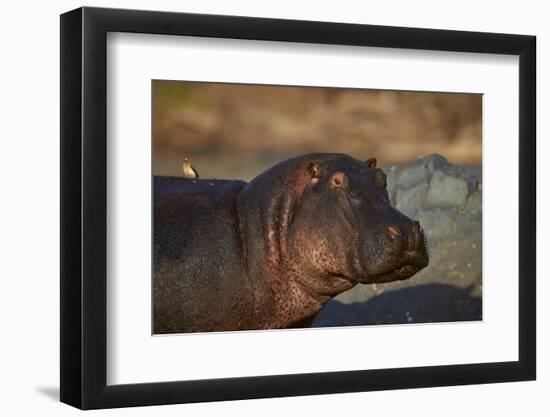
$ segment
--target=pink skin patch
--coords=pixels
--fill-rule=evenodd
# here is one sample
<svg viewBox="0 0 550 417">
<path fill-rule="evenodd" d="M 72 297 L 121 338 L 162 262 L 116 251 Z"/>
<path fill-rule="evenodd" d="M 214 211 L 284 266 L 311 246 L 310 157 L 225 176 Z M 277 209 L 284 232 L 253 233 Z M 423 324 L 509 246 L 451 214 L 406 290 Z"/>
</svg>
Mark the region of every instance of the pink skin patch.
<svg viewBox="0 0 550 417">
<path fill-rule="evenodd" d="M 400 230 L 396 227 L 392 225 L 388 226 L 388 228 L 390 233 L 396 236 L 399 236 L 401 234 Z"/>
</svg>

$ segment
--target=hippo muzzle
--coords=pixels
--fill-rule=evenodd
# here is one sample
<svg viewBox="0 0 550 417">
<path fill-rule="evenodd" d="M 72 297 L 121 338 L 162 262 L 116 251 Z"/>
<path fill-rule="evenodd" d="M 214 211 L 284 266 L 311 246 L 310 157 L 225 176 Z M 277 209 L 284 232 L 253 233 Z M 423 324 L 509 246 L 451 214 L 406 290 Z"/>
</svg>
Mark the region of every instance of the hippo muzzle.
<svg viewBox="0 0 550 417">
<path fill-rule="evenodd" d="M 421 225 L 416 221 L 410 219 L 398 212 L 389 221 L 376 225 L 373 238 L 366 237 L 362 243 L 361 253 L 359 257 L 361 272 L 359 281 L 363 283 L 382 283 L 405 279 L 409 278 L 428 265 L 429 259 L 425 237 Z"/>
</svg>

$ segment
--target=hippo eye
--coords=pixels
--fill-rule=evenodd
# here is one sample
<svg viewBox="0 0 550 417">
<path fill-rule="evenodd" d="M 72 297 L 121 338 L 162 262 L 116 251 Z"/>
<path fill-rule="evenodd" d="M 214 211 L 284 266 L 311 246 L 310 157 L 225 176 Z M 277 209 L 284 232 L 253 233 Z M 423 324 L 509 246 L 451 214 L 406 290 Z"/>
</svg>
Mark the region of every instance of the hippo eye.
<svg viewBox="0 0 550 417">
<path fill-rule="evenodd" d="M 336 172 L 331 175 L 330 182 L 330 186 L 331 188 L 335 188 L 346 187 L 347 185 L 347 178 L 345 174 L 341 172 Z"/>
<path fill-rule="evenodd" d="M 385 173 L 381 170 L 376 170 L 373 177 L 375 185 L 380 188 L 382 189 L 386 189 L 387 185 L 387 177 Z"/>
</svg>

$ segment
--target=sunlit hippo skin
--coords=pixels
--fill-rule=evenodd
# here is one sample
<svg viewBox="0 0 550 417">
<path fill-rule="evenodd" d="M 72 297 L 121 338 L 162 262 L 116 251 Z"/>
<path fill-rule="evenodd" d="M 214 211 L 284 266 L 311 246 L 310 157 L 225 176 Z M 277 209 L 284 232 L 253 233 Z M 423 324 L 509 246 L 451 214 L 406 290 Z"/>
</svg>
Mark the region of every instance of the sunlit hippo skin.
<svg viewBox="0 0 550 417">
<path fill-rule="evenodd" d="M 376 160 L 360 161 L 343 154 L 318 154 L 305 155 L 283 161 L 267 170 L 250 182 L 218 180 L 194 180 L 171 177 L 154 177 L 154 334 L 173 333 L 308 327 L 321 309 L 330 299 L 358 284 L 382 283 L 409 278 L 429 264 L 424 235 L 419 223 L 411 220 L 391 206 L 386 189 L 386 175 L 376 165 Z"/>
</svg>

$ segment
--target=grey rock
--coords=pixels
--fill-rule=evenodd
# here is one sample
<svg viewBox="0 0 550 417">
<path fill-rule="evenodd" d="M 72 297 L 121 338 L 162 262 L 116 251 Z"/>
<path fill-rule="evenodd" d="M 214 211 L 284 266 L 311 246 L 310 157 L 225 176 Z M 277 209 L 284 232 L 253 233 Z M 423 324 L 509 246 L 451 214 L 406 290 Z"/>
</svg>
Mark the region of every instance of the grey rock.
<svg viewBox="0 0 550 417">
<path fill-rule="evenodd" d="M 428 193 L 426 200 L 426 207 L 431 208 L 440 207 L 440 208 L 463 207 L 466 203 L 468 192 L 468 184 L 467 180 L 460 176 L 454 176 L 451 172 L 438 170 L 432 176 Z"/>
<path fill-rule="evenodd" d="M 397 188 L 395 192 L 395 201 L 394 206 L 403 213 L 411 218 L 416 219 L 417 212 L 423 208 L 424 202 L 428 193 L 428 184 L 424 182 L 408 189 Z"/>
<path fill-rule="evenodd" d="M 482 193 L 479 191 L 478 191 L 471 193 L 468 197 L 468 198 L 465 209 L 467 212 L 474 213 L 481 213 L 482 211 Z"/>
<path fill-rule="evenodd" d="M 467 182 L 468 186 L 468 192 L 481 191 L 482 173 L 480 166 L 476 166 L 460 164 L 450 164 L 439 168 L 439 170 L 449 176 L 454 177 L 461 178 Z"/>
<path fill-rule="evenodd" d="M 384 168 L 383 169 L 387 176 L 387 189 L 391 202 L 394 206 L 396 204 L 395 197 L 395 193 L 398 179 L 403 169 L 399 167 L 394 166 L 390 167 Z"/>
<path fill-rule="evenodd" d="M 405 166 L 402 171 L 397 180 L 397 186 L 403 189 L 406 189 L 414 186 L 418 184 L 429 180 L 433 172 L 434 172 L 441 167 L 447 164 L 447 160 L 442 156 L 437 154 L 433 154 L 428 156 L 420 158 L 410 164 Z"/>
<path fill-rule="evenodd" d="M 449 210 L 437 208 L 418 212 L 416 218 L 424 229 L 429 245 L 433 239 L 450 238 L 455 231 L 455 222 L 458 215 L 457 211 L 453 209 Z"/>
<path fill-rule="evenodd" d="M 482 218 L 481 213 L 474 213 L 466 212 L 457 216 L 456 223 L 456 227 L 457 237 L 461 237 L 466 235 L 470 235 L 478 233 L 481 237 L 482 229 Z"/>
</svg>

